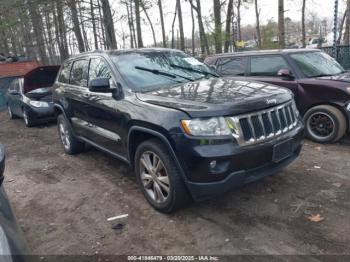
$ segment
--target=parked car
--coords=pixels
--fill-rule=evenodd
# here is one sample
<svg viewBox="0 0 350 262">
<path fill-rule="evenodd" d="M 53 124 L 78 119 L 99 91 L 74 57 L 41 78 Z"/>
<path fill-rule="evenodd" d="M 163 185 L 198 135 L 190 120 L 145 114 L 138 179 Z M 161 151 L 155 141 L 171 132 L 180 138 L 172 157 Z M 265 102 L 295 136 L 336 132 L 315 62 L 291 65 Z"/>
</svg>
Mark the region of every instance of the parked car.
<svg viewBox="0 0 350 262">
<path fill-rule="evenodd" d="M 21 230 L 18 225 L 15 217 L 13 213 L 6 194 L 4 189 L 2 183 L 4 179 L 3 175 L 5 166 L 5 153 L 4 148 L 0 143 L 0 255 L 1 261 L 8 262 L 18 262 L 27 261 L 25 257 L 28 253 L 28 249 Z"/>
<path fill-rule="evenodd" d="M 311 140 L 322 143 L 339 141 L 350 129 L 350 73 L 348 72 L 332 58 L 319 50 L 300 49 L 294 50 L 273 50 L 215 55 L 206 59 L 205 63 L 216 68 L 217 72 L 222 76 L 244 76 L 253 81 L 260 81 L 277 85 L 288 88 L 294 93 L 297 107 L 303 117 L 306 128 L 306 134 Z"/>
<path fill-rule="evenodd" d="M 8 77 L 0 77 L 0 111 L 5 110 L 6 110 L 7 106 L 6 98 L 6 94 L 8 90 L 8 88 L 11 83 L 14 79 L 19 78 L 16 76 L 12 76 Z"/>
<path fill-rule="evenodd" d="M 84 144 L 88 144 L 124 161 L 133 167 L 144 196 L 154 208 L 165 213 L 171 212 L 187 203 L 191 197 L 198 200 L 220 194 L 236 186 L 240 186 L 276 172 L 290 163 L 299 155 L 303 133 L 303 125 L 293 100 L 293 95 L 289 90 L 272 85 L 228 78 L 219 78 L 204 64 L 182 52 L 169 49 L 138 49 L 140 50 L 97 52 L 81 54 L 64 62 L 54 87 L 53 98 L 58 117 L 58 132 L 65 150 L 69 155 L 84 151 Z"/>
<path fill-rule="evenodd" d="M 52 101 L 52 92 L 51 88 L 56 78 L 59 68 L 58 66 L 47 66 L 43 67 L 39 67 L 29 72 L 23 77 L 15 78 L 11 83 L 8 89 L 6 98 L 7 102 L 7 107 L 10 118 L 13 119 L 19 117 L 23 118 L 27 127 L 31 127 L 37 124 L 44 123 L 55 120 L 54 107 Z"/>
</svg>

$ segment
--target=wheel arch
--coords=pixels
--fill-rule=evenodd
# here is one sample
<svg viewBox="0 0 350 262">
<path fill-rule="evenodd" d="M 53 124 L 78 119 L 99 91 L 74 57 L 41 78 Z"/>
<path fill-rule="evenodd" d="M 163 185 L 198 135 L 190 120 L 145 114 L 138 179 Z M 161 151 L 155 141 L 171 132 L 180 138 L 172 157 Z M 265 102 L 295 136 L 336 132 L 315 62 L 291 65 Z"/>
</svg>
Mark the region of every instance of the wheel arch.
<svg viewBox="0 0 350 262">
<path fill-rule="evenodd" d="M 133 169 L 134 165 L 134 159 L 135 155 L 138 145 L 147 140 L 154 138 L 158 139 L 167 147 L 177 166 L 180 171 L 184 181 L 187 181 L 187 178 L 185 174 L 183 169 L 170 141 L 169 140 L 165 135 L 159 132 L 145 127 L 138 126 L 134 126 L 132 127 L 131 127 L 128 133 L 127 146 L 127 152 L 130 163 L 130 165 Z"/>
</svg>

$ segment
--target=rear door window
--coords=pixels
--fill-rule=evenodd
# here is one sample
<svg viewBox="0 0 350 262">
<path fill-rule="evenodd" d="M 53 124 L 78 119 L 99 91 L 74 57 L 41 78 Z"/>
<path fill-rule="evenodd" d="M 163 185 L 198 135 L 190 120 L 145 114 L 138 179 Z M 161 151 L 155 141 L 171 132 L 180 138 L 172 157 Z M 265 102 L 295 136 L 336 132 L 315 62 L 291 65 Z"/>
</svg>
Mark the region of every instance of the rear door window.
<svg viewBox="0 0 350 262">
<path fill-rule="evenodd" d="M 230 58 L 225 58 L 219 59 L 217 66 L 217 70 L 219 74 L 224 75 L 230 75 L 243 76 L 245 75 L 246 67 L 246 63 L 247 59 L 246 58 L 238 57 L 232 57 Z"/>
<path fill-rule="evenodd" d="M 250 76 L 278 76 L 278 71 L 282 69 L 287 69 L 291 71 L 290 67 L 282 56 L 262 56 L 254 57 L 255 56 L 251 57 L 250 70 Z"/>
<path fill-rule="evenodd" d="M 87 87 L 88 75 L 89 60 L 84 59 L 82 60 L 78 60 L 73 63 L 71 72 L 70 77 L 70 84 L 73 85 L 84 87 Z"/>
<path fill-rule="evenodd" d="M 69 82 L 70 73 L 71 69 L 71 62 L 66 62 L 63 66 L 58 79 L 59 82 L 68 84 Z"/>
<path fill-rule="evenodd" d="M 89 80 L 91 80 L 97 78 L 111 78 L 111 71 L 109 67 L 105 61 L 101 58 L 92 58 L 90 63 L 89 74 Z"/>
</svg>

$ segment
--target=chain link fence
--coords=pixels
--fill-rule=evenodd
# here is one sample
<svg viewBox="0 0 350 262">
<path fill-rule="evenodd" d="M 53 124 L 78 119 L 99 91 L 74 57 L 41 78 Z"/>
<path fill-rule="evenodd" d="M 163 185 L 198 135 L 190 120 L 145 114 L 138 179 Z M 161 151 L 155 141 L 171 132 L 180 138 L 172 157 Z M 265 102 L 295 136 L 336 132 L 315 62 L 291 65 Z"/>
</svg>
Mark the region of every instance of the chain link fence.
<svg viewBox="0 0 350 262">
<path fill-rule="evenodd" d="M 348 45 L 341 45 L 337 46 L 337 55 L 336 60 L 346 69 L 350 69 L 350 46 Z M 332 57 L 334 57 L 334 51 L 333 47 L 324 47 L 320 49 Z"/>
</svg>

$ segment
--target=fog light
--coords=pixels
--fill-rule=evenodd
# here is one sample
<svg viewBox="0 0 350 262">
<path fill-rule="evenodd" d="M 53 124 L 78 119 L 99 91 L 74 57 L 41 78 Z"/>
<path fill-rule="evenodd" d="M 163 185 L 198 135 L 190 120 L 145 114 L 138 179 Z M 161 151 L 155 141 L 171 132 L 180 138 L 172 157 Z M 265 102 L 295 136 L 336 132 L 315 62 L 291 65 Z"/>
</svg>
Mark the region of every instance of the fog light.
<svg viewBox="0 0 350 262">
<path fill-rule="evenodd" d="M 215 160 L 210 162 L 210 167 L 211 169 L 215 169 L 217 164 L 217 161 Z"/>
</svg>

